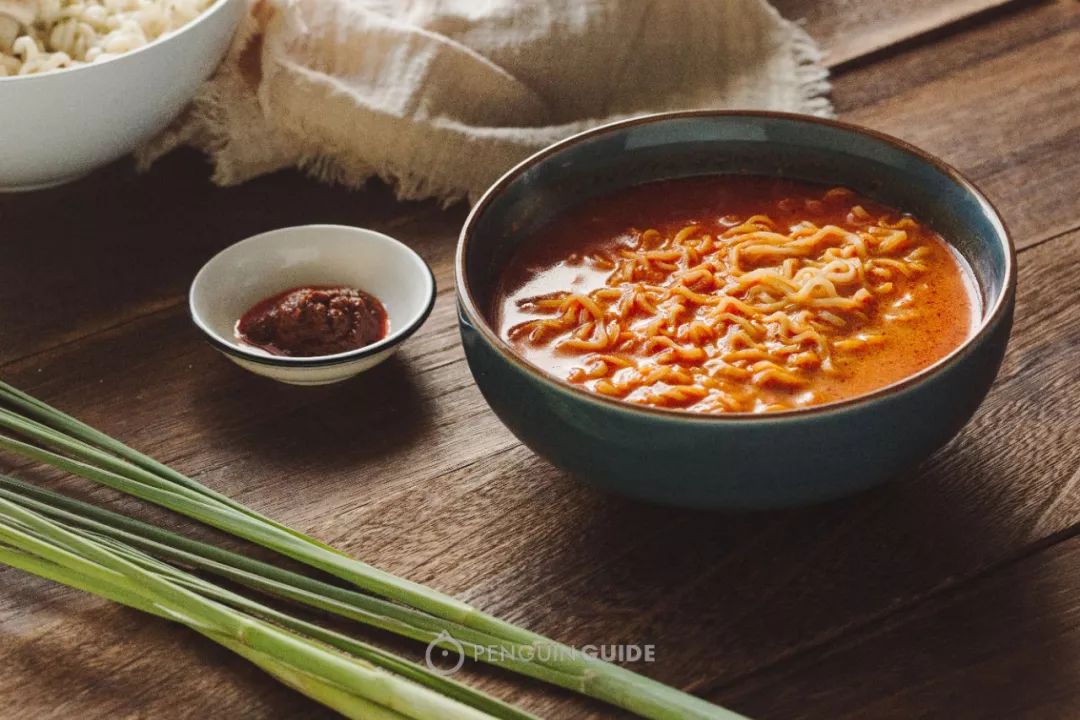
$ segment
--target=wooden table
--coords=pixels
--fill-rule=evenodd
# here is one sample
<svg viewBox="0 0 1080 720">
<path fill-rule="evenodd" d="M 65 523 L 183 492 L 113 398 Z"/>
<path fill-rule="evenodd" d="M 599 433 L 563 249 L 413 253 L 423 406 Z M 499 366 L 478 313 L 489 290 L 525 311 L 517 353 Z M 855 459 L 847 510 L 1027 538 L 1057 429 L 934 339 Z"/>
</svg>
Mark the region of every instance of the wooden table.
<svg viewBox="0 0 1080 720">
<path fill-rule="evenodd" d="M 372 562 L 568 643 L 655 643 L 657 662 L 634 668 L 758 718 L 1080 717 L 1080 105 L 1080 5 L 1074 2 L 784 0 L 777 5 L 822 40 L 834 71 L 834 100 L 841 117 L 898 135 L 948 159 L 981 185 L 1006 216 L 1021 252 L 1016 330 L 999 381 L 970 426 L 912 477 L 849 500 L 798 511 L 747 516 L 658 510 L 596 493 L 558 472 L 517 443 L 486 407 L 465 366 L 453 315 L 451 256 L 465 209 L 396 203 L 387 187 L 345 193 L 286 172 L 231 189 L 212 188 L 201 158 L 180 153 L 138 177 L 124 161 L 63 190 L 0 199 L 0 371 L 3 377 L 254 507 Z M 256 231 L 309 222 L 349 223 L 383 230 L 405 240 L 433 265 L 441 289 L 434 315 L 398 358 L 358 381 L 334 388 L 298 389 L 262 381 L 234 367 L 202 342 L 186 316 L 185 293 L 193 273 L 215 251 Z M 188 631 L 6 568 L 0 571 L 0 712 L 2 718 L 242 718 L 325 717 L 325 711 Z M 536 712 L 556 718 L 610 716 L 608 708 L 481 668 L 467 678 Z M 110 505 L 129 507 L 111 495 L 31 467 L 6 464 L 16 475 L 75 489 Z M 418 660 L 423 648 L 396 644 Z"/>
</svg>

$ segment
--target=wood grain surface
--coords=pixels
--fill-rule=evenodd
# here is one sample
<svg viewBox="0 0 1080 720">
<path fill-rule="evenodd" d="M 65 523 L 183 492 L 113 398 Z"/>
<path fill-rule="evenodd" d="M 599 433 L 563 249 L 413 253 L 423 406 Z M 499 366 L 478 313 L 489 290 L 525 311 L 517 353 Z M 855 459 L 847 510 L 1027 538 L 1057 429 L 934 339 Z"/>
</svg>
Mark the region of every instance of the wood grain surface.
<svg viewBox="0 0 1080 720">
<path fill-rule="evenodd" d="M 823 41 L 837 67 L 833 98 L 842 117 L 892 133 L 940 155 L 979 183 L 1005 216 L 1021 249 L 1017 321 L 1005 365 L 989 398 L 962 434 L 909 478 L 849 500 L 799 511 L 734 516 L 658 509 L 599 494 L 555 470 L 523 448 L 487 409 L 464 364 L 454 318 L 451 259 L 465 209 L 398 203 L 385 185 L 348 193 L 285 172 L 230 189 L 213 188 L 201 158 L 181 152 L 137 177 L 126 160 L 66 189 L 0 199 L 0 375 L 255 508 L 391 571 L 444 590 L 523 625 L 570 643 L 654 643 L 658 660 L 633 668 L 758 718 L 1080 717 L 1080 333 L 1080 11 L 1077 3 L 783 1 L 777 5 Z M 185 291 L 197 267 L 223 246 L 265 229 L 309 222 L 353 223 L 387 232 L 410 244 L 432 265 L 441 291 L 432 317 L 397 358 L 353 382 L 332 388 L 291 388 L 256 378 L 231 365 L 203 343 L 186 316 Z M 328 713 L 187 630 L 5 568 L 0 578 L 0 718 L 322 718 Z M 466 679 L 550 718 L 613 717 L 610 709 L 488 669 L 466 668 Z M 0 469 L 130 510 L 131 503 L 36 467 L 0 461 Z M 420 660 L 424 648 L 360 630 L 362 634 Z"/>
<path fill-rule="evenodd" d="M 856 61 L 867 61 L 882 52 L 934 33 L 939 33 L 957 24 L 977 18 L 983 14 L 1018 4 L 1013 0 L 909 0 L 895 3 L 877 2 L 861 2 L 857 0 L 776 0 L 773 4 L 784 16 L 805 26 L 822 46 L 826 63 L 835 69 Z"/>
</svg>

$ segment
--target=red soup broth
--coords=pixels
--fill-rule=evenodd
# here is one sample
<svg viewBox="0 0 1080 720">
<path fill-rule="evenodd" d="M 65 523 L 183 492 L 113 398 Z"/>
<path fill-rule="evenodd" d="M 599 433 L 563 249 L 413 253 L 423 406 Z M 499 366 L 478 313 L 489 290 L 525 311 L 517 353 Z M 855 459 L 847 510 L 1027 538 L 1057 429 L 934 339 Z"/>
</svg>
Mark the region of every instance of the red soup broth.
<svg viewBox="0 0 1080 720">
<path fill-rule="evenodd" d="M 522 244 L 506 269 L 490 312 L 497 331 L 525 360 L 562 381 L 599 395 L 643 405 L 707 413 L 783 411 L 844 400 L 893 384 L 935 363 L 962 344 L 972 331 L 981 305 L 976 287 L 963 259 L 938 233 L 914 217 L 843 188 L 757 177 L 712 176 L 644 184 L 589 202 L 553 221 Z"/>
</svg>

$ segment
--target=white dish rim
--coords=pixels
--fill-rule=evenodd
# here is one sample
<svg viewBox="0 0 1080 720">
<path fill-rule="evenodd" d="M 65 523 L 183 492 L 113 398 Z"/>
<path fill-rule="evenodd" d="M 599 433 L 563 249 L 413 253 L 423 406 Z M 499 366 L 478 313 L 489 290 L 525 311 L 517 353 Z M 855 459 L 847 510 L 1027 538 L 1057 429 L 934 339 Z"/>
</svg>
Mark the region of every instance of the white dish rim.
<svg viewBox="0 0 1080 720">
<path fill-rule="evenodd" d="M 254 235 L 224 248 L 207 261 L 193 279 L 188 292 L 188 306 L 190 317 L 212 346 L 225 354 L 267 366 L 292 368 L 333 366 L 354 362 L 378 354 L 403 342 L 416 332 L 424 323 L 432 312 L 437 295 L 437 286 L 433 271 L 427 262 L 409 246 L 390 236 L 374 230 L 353 226 L 333 224 L 312 224 L 280 228 Z M 305 357 L 277 356 L 267 355 L 223 338 L 202 319 L 195 306 L 195 292 L 209 267 L 223 255 L 239 247 L 274 236 L 301 230 L 323 230 L 344 231 L 375 235 L 401 247 L 416 261 L 426 274 L 425 292 L 426 296 L 422 310 L 397 329 L 378 341 L 353 350 L 335 354 Z"/>
<path fill-rule="evenodd" d="M 65 77 L 71 74 L 108 66 L 132 57 L 175 39 L 185 32 L 206 21 L 229 3 L 236 0 L 214 0 L 216 1 L 189 22 L 160 36 L 147 44 L 129 51 L 123 52 L 105 60 L 98 62 L 81 63 L 75 66 L 55 69 L 44 72 L 21 75 L 13 75 L 0 77 L 0 85 L 18 82 L 28 83 L 33 80 L 41 81 L 59 77 Z"/>
</svg>

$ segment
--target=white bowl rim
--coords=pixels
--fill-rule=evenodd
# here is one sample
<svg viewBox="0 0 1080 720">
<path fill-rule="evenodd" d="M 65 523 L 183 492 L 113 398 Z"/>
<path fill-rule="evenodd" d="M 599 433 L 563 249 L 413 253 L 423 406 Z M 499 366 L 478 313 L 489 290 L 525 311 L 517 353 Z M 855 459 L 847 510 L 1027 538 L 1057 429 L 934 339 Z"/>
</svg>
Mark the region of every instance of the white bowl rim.
<svg viewBox="0 0 1080 720">
<path fill-rule="evenodd" d="M 322 367 L 350 363 L 378 354 L 403 342 L 418 330 L 431 314 L 437 295 L 436 280 L 429 264 L 409 246 L 386 234 L 372 229 L 336 224 L 311 224 L 279 228 L 254 235 L 232 244 L 218 252 L 205 263 L 193 279 L 189 289 L 188 302 L 189 313 L 193 322 L 204 334 L 211 345 L 223 353 L 266 366 L 300 368 Z M 426 271 L 425 298 L 423 309 L 412 317 L 403 325 L 380 340 L 353 350 L 335 354 L 303 357 L 265 355 L 248 349 L 240 343 L 232 342 L 222 337 L 205 323 L 195 307 L 195 291 L 210 266 L 226 253 L 242 245 L 253 244 L 271 237 L 295 232 L 302 230 L 327 231 L 346 231 L 350 234 L 374 235 L 400 247 Z"/>
<path fill-rule="evenodd" d="M 0 76 L 0 85 L 18 82 L 29 84 L 32 80 L 41 81 L 59 77 L 66 77 L 70 74 L 108 66 L 114 63 L 136 56 L 157 46 L 170 42 L 201 23 L 209 21 L 210 16 L 217 14 L 228 4 L 237 0 L 217 0 L 189 22 L 160 36 L 151 42 L 138 48 L 118 54 L 108 59 L 98 62 L 85 63 L 72 67 L 61 68 L 45 72 L 22 75 Z"/>
</svg>

